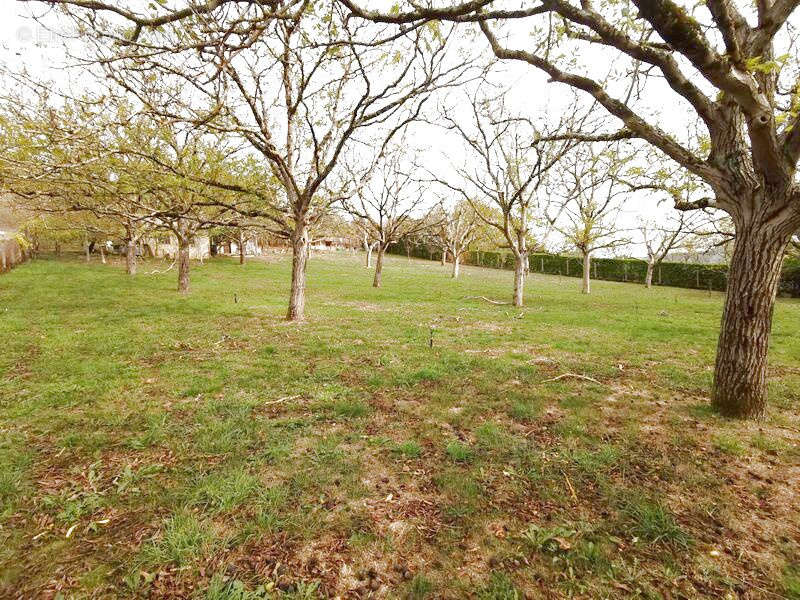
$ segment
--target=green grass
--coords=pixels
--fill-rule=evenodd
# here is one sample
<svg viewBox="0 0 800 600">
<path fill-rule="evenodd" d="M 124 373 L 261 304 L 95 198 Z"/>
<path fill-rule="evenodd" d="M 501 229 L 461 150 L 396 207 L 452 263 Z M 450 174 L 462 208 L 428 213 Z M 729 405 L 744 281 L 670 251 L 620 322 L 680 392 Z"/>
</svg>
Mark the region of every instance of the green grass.
<svg viewBox="0 0 800 600">
<path fill-rule="evenodd" d="M 798 408 L 800 397 L 800 301 L 780 299 L 775 312 L 768 419 L 760 424 L 726 421 L 707 408 L 722 295 L 595 281 L 591 297 L 578 293 L 579 280 L 533 275 L 528 282 L 524 309 L 489 304 L 471 297 L 510 298 L 512 273 L 466 267 L 458 281 L 436 263 L 388 258 L 382 288 L 375 289 L 358 256 L 314 256 L 310 263 L 306 322 L 290 325 L 283 320 L 289 284 L 289 261 L 275 257 L 242 266 L 223 258 L 192 266 L 192 293 L 184 298 L 174 291 L 174 272 L 126 277 L 120 264 L 86 264 L 70 258 L 35 260 L 0 276 L 0 593 L 0 597 L 184 597 L 219 600 L 375 596 L 391 598 L 654 597 L 736 598 L 742 579 L 774 594 L 797 597 L 799 556 L 793 535 L 799 515 L 791 501 L 800 450 Z M 548 381 L 566 372 L 588 375 L 599 383 L 573 378 Z"/>
</svg>

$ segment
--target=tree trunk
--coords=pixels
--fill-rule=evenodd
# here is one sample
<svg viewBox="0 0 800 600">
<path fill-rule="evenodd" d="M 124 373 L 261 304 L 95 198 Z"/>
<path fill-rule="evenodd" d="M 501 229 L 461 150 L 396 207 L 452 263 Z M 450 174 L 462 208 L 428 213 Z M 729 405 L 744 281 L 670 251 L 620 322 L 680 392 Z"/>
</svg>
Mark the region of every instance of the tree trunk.
<svg viewBox="0 0 800 600">
<path fill-rule="evenodd" d="M 645 284 L 648 289 L 652 288 L 652 284 L 654 269 L 655 265 L 653 261 L 648 261 L 647 268 Z"/>
<path fill-rule="evenodd" d="M 367 269 L 371 268 L 372 264 L 372 257 L 373 247 L 370 243 L 365 243 L 366 261 L 366 265 L 365 265 Z"/>
<path fill-rule="evenodd" d="M 458 278 L 460 271 L 460 256 L 454 253 L 453 257 L 452 278 Z"/>
<path fill-rule="evenodd" d="M 55 247 L 54 249 L 56 257 L 60 257 L 61 253 L 61 247 L 59 242 L 55 242 Z"/>
<path fill-rule="evenodd" d="M 189 285 L 190 255 L 189 250 L 190 246 L 188 238 L 178 236 L 178 292 L 185 294 L 189 292 Z"/>
<path fill-rule="evenodd" d="M 717 352 L 712 399 L 712 405 L 725 416 L 743 418 L 760 418 L 765 415 L 767 392 L 767 357 L 774 305 L 780 279 L 782 260 L 790 235 L 777 235 L 774 229 L 767 227 L 737 227 L 735 245 L 729 269 L 727 291 Z"/>
<path fill-rule="evenodd" d="M 88 238 L 84 237 L 85 258 L 87 263 L 90 262 L 90 258 L 91 248 Z"/>
<path fill-rule="evenodd" d="M 289 305 L 287 313 L 287 320 L 292 321 L 302 321 L 304 317 L 307 261 L 309 253 L 309 237 L 307 228 L 304 226 L 297 226 L 294 232 L 291 240 L 293 253 L 292 266 L 292 275 Z"/>
<path fill-rule="evenodd" d="M 524 301 L 525 263 L 527 259 L 526 255 L 521 254 L 516 256 L 515 257 L 515 268 L 514 289 L 513 306 L 522 308 Z"/>
<path fill-rule="evenodd" d="M 447 258 L 447 250 L 443 250 L 442 253 L 441 260 L 441 264 L 442 266 L 446 266 Z M 458 275 L 454 275 L 455 278 Z"/>
<path fill-rule="evenodd" d="M 101 259 L 102 264 L 106 264 L 106 257 L 104 248 L 104 244 L 101 244 L 99 247 Z"/>
<path fill-rule="evenodd" d="M 373 282 L 373 287 L 377 288 L 381 287 L 382 281 L 382 273 L 383 261 L 386 248 L 382 245 L 379 245 L 376 260 L 375 272 Z"/>
<path fill-rule="evenodd" d="M 136 275 L 137 269 L 136 245 L 133 239 L 128 239 L 126 243 L 126 273 L 131 276 Z"/>
<path fill-rule="evenodd" d="M 590 252 L 584 252 L 583 255 L 583 272 L 582 293 L 587 295 L 591 293 L 591 256 Z"/>
<path fill-rule="evenodd" d="M 243 233 L 241 229 L 239 229 L 239 238 L 238 236 L 239 244 L 239 264 L 241 265 L 245 264 L 245 255 L 244 238 Z"/>
</svg>

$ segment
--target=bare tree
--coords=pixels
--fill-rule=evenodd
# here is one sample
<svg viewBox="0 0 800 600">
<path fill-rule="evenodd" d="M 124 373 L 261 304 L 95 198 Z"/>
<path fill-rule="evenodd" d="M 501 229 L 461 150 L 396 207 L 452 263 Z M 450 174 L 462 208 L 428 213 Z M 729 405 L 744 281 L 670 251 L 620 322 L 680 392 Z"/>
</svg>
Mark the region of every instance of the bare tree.
<svg viewBox="0 0 800 600">
<path fill-rule="evenodd" d="M 585 144 L 572 152 L 561 164 L 560 172 L 565 193 L 564 202 L 559 211 L 560 217 L 547 217 L 551 223 L 581 254 L 583 265 L 582 292 L 589 295 L 591 291 L 591 260 L 594 252 L 615 249 L 629 244 L 630 240 L 622 236 L 617 221 L 621 207 L 621 200 L 628 191 L 618 182 L 618 177 L 629 157 L 620 155 L 617 148 L 608 146 L 599 149 L 590 144 Z"/>
<path fill-rule="evenodd" d="M 104 66 L 105 74 L 160 116 L 191 123 L 210 133 L 239 136 L 262 158 L 283 191 L 266 216 L 274 221 L 274 233 L 288 238 L 293 252 L 291 289 L 287 319 L 304 319 L 306 270 L 312 231 L 334 204 L 355 192 L 340 185 L 348 179 L 336 176 L 341 155 L 357 140 L 385 145 L 402 126 L 418 117 L 427 96 L 437 88 L 455 83 L 470 67 L 462 62 L 449 61 L 445 50 L 448 31 L 435 27 L 416 28 L 392 37 L 387 46 L 375 43 L 386 39 L 381 29 L 348 19 L 345 10 L 334 1 L 289 0 L 280 2 L 214 0 L 175 11 L 164 4 L 153 4 L 150 17 L 126 8 L 124 2 L 86 2 L 82 0 L 40 0 L 45 3 L 64 7 L 84 31 L 93 32 L 96 49 L 94 62 Z M 112 26 L 102 16 L 124 21 L 126 28 Z M 160 82 L 157 89 L 151 84 L 154 77 Z"/>
<path fill-rule="evenodd" d="M 440 224 L 435 230 L 435 237 L 442 252 L 442 263 L 445 264 L 447 254 L 452 257 L 452 278 L 458 278 L 460 273 L 460 264 L 462 258 L 478 235 L 479 231 L 478 215 L 468 202 L 462 201 L 449 210 L 442 208 L 443 216 Z"/>
<path fill-rule="evenodd" d="M 544 137 L 529 120 L 508 115 L 500 99 L 494 105 L 474 94 L 471 98 L 472 119 L 468 124 L 446 114 L 442 118 L 443 126 L 458 134 L 475 160 L 467 165 L 457 166 L 456 170 L 463 181 L 455 182 L 437 178 L 440 183 L 461 196 L 463 200 L 470 204 L 480 220 L 501 233 L 515 260 L 513 306 L 522 307 L 524 300 L 524 283 L 527 272 L 529 241 L 535 221 L 543 219 L 544 204 L 548 201 L 543 193 L 547 174 L 557 163 L 572 142 Z"/>
<path fill-rule="evenodd" d="M 365 245 L 370 238 L 375 240 L 376 260 L 373 287 L 380 287 L 382 283 L 382 270 L 386 250 L 405 236 L 412 235 L 430 226 L 428 222 L 415 216 L 423 207 L 426 201 L 420 182 L 413 175 L 413 165 L 405 164 L 402 159 L 404 148 L 397 146 L 387 150 L 369 182 L 362 186 L 355 198 L 343 202 L 345 209 L 363 225 L 365 233 Z"/>
<path fill-rule="evenodd" d="M 800 114 L 793 99 L 800 60 L 794 50 L 795 30 L 787 24 L 800 5 L 796 0 L 758 0 L 745 10 L 728 0 L 714 0 L 688 5 L 671 0 L 633 0 L 629 3 L 601 3 L 546 0 L 515 10 L 503 8 L 497 0 L 480 0 L 435 6 L 403 3 L 390 13 L 364 9 L 352 0 L 339 0 L 357 15 L 380 23 L 419 24 L 433 19 L 476 22 L 497 58 L 525 63 L 546 73 L 553 82 L 562 83 L 590 95 L 623 125 L 615 134 L 644 140 L 710 186 L 714 196 L 675 207 L 683 211 L 713 207 L 727 212 L 735 224 L 736 234 L 716 359 L 712 404 L 726 416 L 763 418 L 767 396 L 767 358 L 773 310 L 785 250 L 793 234 L 800 228 L 800 187 L 796 176 L 800 150 Z M 666 111 L 649 111 L 645 103 L 657 95 L 661 106 L 674 102 L 699 119 L 706 132 L 704 144 L 693 145 L 668 132 L 674 125 L 665 120 Z M 498 32 L 504 22 L 537 33 L 524 49 L 509 47 Z M 614 72 L 599 73 L 575 68 L 572 57 L 590 50 L 608 58 L 600 63 L 614 66 Z M 620 92 L 614 73 L 622 73 L 635 93 Z M 575 138 L 597 139 L 574 133 Z"/>
</svg>

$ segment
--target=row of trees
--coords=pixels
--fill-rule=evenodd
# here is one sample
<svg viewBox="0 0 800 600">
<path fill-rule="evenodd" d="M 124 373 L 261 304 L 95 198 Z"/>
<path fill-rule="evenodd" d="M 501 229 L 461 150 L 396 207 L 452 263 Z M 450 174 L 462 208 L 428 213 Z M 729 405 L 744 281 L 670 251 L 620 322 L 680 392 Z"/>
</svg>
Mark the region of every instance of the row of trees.
<svg viewBox="0 0 800 600">
<path fill-rule="evenodd" d="M 716 364 L 713 403 L 723 414 L 762 417 L 766 403 L 767 349 L 781 262 L 793 235 L 800 229 L 800 191 L 795 174 L 800 153 L 793 30 L 787 23 L 799 3 L 789 0 L 763 0 L 747 11 L 726 0 L 684 5 L 671 0 L 601 3 L 549 0 L 510 10 L 497 0 L 430 3 L 401 2 L 388 13 L 365 8 L 355 0 L 235 0 L 210 0 L 175 9 L 160 1 L 138 11 L 111 0 L 30 0 L 62 10 L 76 23 L 80 37 L 80 61 L 101 70 L 108 85 L 101 98 L 135 102 L 134 122 L 165 131 L 116 147 L 107 126 L 94 147 L 124 163 L 111 172 L 93 168 L 105 162 L 84 156 L 83 128 L 56 127 L 57 137 L 7 162 L 16 191 L 26 198 L 48 198 L 54 189 L 71 189 L 70 197 L 104 198 L 99 204 L 115 206 L 122 197 L 136 210 L 91 208 L 99 217 L 137 215 L 129 224 L 172 222 L 176 236 L 201 222 L 254 219 L 291 242 L 293 263 L 288 319 L 303 319 L 306 264 L 311 233 L 335 205 L 346 205 L 376 237 L 364 243 L 377 249 L 379 266 L 389 240 L 414 221 L 408 206 L 391 211 L 391 196 L 416 189 L 421 172 L 391 150 L 411 124 L 427 118 L 428 101 L 439 92 L 484 79 L 487 72 L 463 50 L 477 31 L 498 60 L 523 64 L 590 100 L 562 109 L 563 117 L 539 122 L 529 116 L 508 116 L 501 97 L 474 97 L 472 123 L 437 115 L 441 127 L 460 137 L 475 158 L 452 179 L 432 172 L 426 176 L 459 195 L 479 222 L 497 231 L 516 260 L 514 302 L 521 305 L 530 240 L 557 230 L 584 254 L 587 269 L 592 253 L 622 243 L 611 225 L 620 209 L 639 198 L 635 192 L 655 188 L 669 192 L 680 212 L 713 209 L 727 213 L 735 241 Z M 687 198 L 664 170 L 650 168 L 665 161 L 697 182 Z M 660 110 L 666 94 L 697 120 L 669 122 L 672 111 Z M 121 173 L 140 160 L 160 176 L 132 181 Z M 20 176 L 37 152 L 44 153 L 38 178 Z M 96 96 L 78 101 L 77 113 L 100 102 Z M 665 252 L 655 240 L 648 251 L 654 261 Z M 57 143 L 71 150 L 52 159 L 48 153 Z M 659 158 L 637 159 L 650 146 Z M 246 175 L 230 177 L 232 160 Z M 174 209 L 178 205 L 203 211 L 202 219 L 187 210 Z M 621 127 L 606 127 L 615 118 Z"/>
</svg>

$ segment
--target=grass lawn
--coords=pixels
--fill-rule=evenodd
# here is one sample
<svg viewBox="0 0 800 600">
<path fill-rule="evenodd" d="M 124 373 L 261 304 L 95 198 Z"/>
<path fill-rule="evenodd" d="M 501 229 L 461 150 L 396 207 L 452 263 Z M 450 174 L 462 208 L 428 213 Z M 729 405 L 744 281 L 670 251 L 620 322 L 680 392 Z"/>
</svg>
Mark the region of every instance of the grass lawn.
<svg viewBox="0 0 800 600">
<path fill-rule="evenodd" d="M 120 265 L 83 264 L 76 259 L 36 260 L 0 278 L 0 598 L 192 598 L 223 600 L 274 598 L 749 598 L 800 597 L 800 301 L 778 301 L 771 353 L 770 416 L 762 423 L 724 421 L 707 409 L 722 294 L 594 281 L 590 298 L 578 294 L 580 280 L 532 275 L 524 309 L 493 305 L 469 296 L 510 299 L 512 273 L 467 267 L 457 282 L 439 264 L 389 257 L 382 289 L 374 289 L 359 256 L 314 256 L 309 266 L 308 321 L 299 325 L 283 321 L 289 286 L 289 259 L 253 260 L 243 267 L 225 258 L 193 266 L 191 295 L 179 297 L 173 272 L 128 278 Z"/>
</svg>

